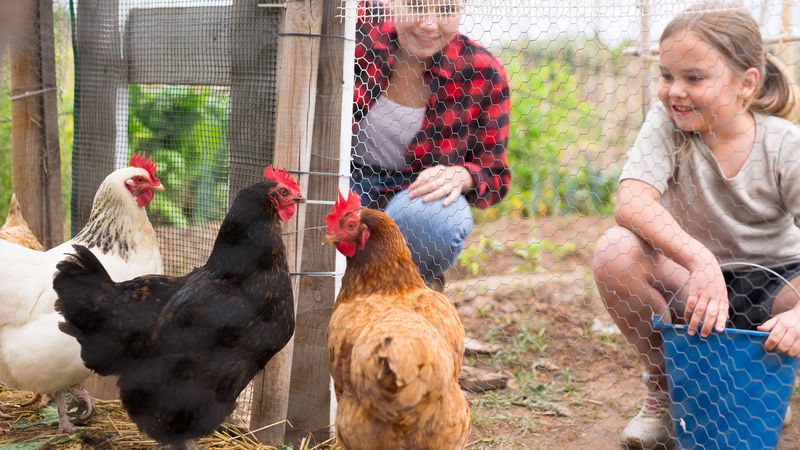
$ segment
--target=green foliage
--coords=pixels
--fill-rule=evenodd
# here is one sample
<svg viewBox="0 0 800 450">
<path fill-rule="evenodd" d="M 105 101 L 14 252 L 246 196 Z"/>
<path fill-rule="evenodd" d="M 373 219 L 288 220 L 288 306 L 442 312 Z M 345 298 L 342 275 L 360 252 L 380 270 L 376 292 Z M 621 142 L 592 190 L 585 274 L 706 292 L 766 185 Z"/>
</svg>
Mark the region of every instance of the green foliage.
<svg viewBox="0 0 800 450">
<path fill-rule="evenodd" d="M 508 154 L 513 177 L 510 202 L 500 208 L 520 210 L 523 215 L 547 215 L 571 212 L 585 214 L 608 214 L 613 211 L 612 198 L 616 185 L 616 176 L 604 174 L 590 165 L 584 151 L 598 141 L 600 121 L 591 105 L 580 98 L 577 80 L 566 63 L 558 60 L 543 61 L 532 67 L 524 67 L 517 59 L 507 65 L 510 78 L 512 100 L 510 134 Z M 580 154 L 576 159 L 570 155 L 575 153 Z"/>
<path fill-rule="evenodd" d="M 520 259 L 520 263 L 514 266 L 515 270 L 524 273 L 528 273 L 536 271 L 543 252 L 550 252 L 556 260 L 560 260 L 565 256 L 575 251 L 577 247 L 575 243 L 569 242 L 562 244 L 556 244 L 548 240 L 510 241 L 505 243 L 484 235 L 479 238 L 478 242 L 467 247 L 462 251 L 458 258 L 459 265 L 467 270 L 471 275 L 476 276 L 480 274 L 484 265 L 492 258 L 496 257 L 507 251 Z M 480 315 L 480 308 L 476 311 Z"/>
<path fill-rule="evenodd" d="M 227 207 L 228 195 L 227 179 L 228 171 L 229 119 L 229 97 L 226 91 L 208 87 L 174 86 L 153 86 L 131 85 L 129 91 L 129 142 L 131 153 L 143 151 L 152 156 L 158 166 L 158 175 L 167 190 L 155 196 L 150 208 L 154 220 L 160 220 L 174 226 L 185 226 L 191 223 L 200 224 L 223 217 Z"/>
<path fill-rule="evenodd" d="M 476 246 L 472 245 L 464 249 L 459 256 L 458 260 L 460 265 L 469 271 L 473 276 L 477 275 L 481 272 L 483 265 L 488 261 L 488 251 L 492 250 L 499 251 L 504 248 L 504 244 L 487 236 L 482 236 Z"/>
<path fill-rule="evenodd" d="M 6 67 L 0 74 L 0 225 L 5 221 L 12 192 L 12 184 L 11 137 L 11 105 L 10 96 L 6 94 L 10 91 L 9 73 Z"/>
</svg>

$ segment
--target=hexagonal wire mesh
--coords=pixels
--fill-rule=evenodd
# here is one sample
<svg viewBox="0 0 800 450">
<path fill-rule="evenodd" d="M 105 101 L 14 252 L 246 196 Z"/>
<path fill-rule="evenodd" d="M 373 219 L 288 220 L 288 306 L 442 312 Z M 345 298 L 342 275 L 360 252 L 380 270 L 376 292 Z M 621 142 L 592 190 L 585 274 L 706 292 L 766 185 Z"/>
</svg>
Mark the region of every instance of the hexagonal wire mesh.
<svg viewBox="0 0 800 450">
<path fill-rule="evenodd" d="M 787 400 L 770 399 L 793 380 L 795 369 L 781 381 L 770 381 L 769 368 L 786 371 L 788 361 L 758 354 L 765 337 L 739 332 L 715 333 L 708 339 L 689 337 L 680 327 L 654 332 L 650 314 L 666 312 L 666 299 L 694 274 L 668 318 L 679 323 L 690 295 L 704 289 L 728 292 L 733 311 L 730 327 L 754 328 L 776 313 L 774 298 L 783 283 L 759 270 L 724 270 L 710 261 L 763 263 L 792 280 L 799 251 L 793 221 L 794 125 L 775 119 L 775 113 L 748 115 L 734 108 L 751 93 L 729 92 L 743 74 L 721 75 L 713 68 L 736 67 L 701 36 L 674 34 L 669 47 L 659 39 L 667 23 L 692 4 L 681 0 L 660 3 L 617 1 L 520 2 L 499 0 L 475 1 L 397 1 L 400 5 L 376 2 L 370 9 L 343 6 L 342 16 L 358 17 L 354 117 L 352 133 L 353 182 L 365 204 L 386 210 L 403 228 L 421 273 L 430 285 L 442 289 L 458 306 L 468 341 L 462 384 L 471 403 L 473 432 L 468 441 L 484 448 L 615 448 L 627 423 L 644 403 L 652 423 L 695 440 L 727 428 L 737 433 L 713 441 L 721 447 L 764 448 L 774 443 L 754 440 L 775 429 Z M 118 148 L 150 150 L 172 188 L 149 210 L 157 227 L 168 273 L 179 274 L 204 261 L 219 218 L 227 208 L 230 93 L 213 80 L 228 75 L 213 66 L 175 65 L 175 54 L 156 54 L 146 46 L 176 30 L 197 40 L 230 1 L 163 0 L 156 2 L 121 0 L 119 11 L 92 18 L 126 25 L 127 37 L 143 46 L 125 48 L 146 56 L 148 62 L 130 72 L 147 82 L 132 84 L 117 94 L 127 107 L 125 121 L 108 121 L 101 110 L 82 109 L 83 118 L 106 127 L 85 129 L 90 143 L 128 141 Z M 761 29 L 761 37 L 794 73 L 793 43 L 796 4 L 768 0 L 741 2 Z M 781 448 L 793 448 L 800 438 L 796 424 L 783 428 Z M 183 28 L 163 22 L 192 7 L 204 7 L 202 16 L 182 18 Z M 667 380 L 684 417 L 665 415 Z M 621 173 L 631 206 L 628 210 L 613 202 Z M 719 413 L 730 402 L 753 413 L 752 420 Z M 76 163 L 111 167 L 127 156 L 120 154 Z M 415 182 L 420 190 L 440 199 L 427 203 L 405 194 Z M 199 70 L 205 78 L 199 87 L 180 80 L 186 70 Z M 656 95 L 667 84 L 675 89 L 662 108 Z M 275 97 L 268 84 L 254 96 L 268 103 Z M 714 344 L 742 334 L 756 343 Z M 729 2 L 724 9 L 703 8 L 715 18 L 736 8 Z M 93 192 L 75 181 L 73 196 L 91 196 Z M 748 431 L 749 425 L 770 420 L 759 432 Z M 721 393 L 734 383 L 744 383 L 740 391 Z M 456 201 L 445 207 L 440 200 L 451 193 Z M 649 389 L 637 381 L 644 367 Z M 742 117 L 752 119 L 750 128 L 737 125 Z M 636 433 L 626 430 L 623 436 L 635 442 Z M 700 270 L 687 271 L 702 256 Z M 0 126 L 10 120 L 0 109 Z M 687 398 L 696 403 L 694 411 L 684 405 Z M 263 157 L 245 163 L 259 167 Z M 101 61 L 86 61 L 104 71 Z M 635 203 L 650 194 L 650 203 Z"/>
<path fill-rule="evenodd" d="M 796 359 L 762 349 L 768 333 L 728 331 L 702 340 L 668 324 L 682 322 L 686 302 L 705 290 L 723 297 L 730 293 L 730 329 L 753 329 L 797 301 L 776 277 L 750 268 L 722 271 L 717 262 L 745 261 L 764 264 L 793 280 L 798 256 L 792 188 L 773 181 L 791 174 L 798 159 L 770 139 L 798 132 L 795 125 L 774 116 L 795 120 L 790 107 L 761 108 L 764 72 L 751 88 L 739 78 L 747 68 L 763 66 L 763 50 L 740 43 L 764 41 L 770 52 L 780 54 L 793 74 L 793 23 L 799 15 L 795 4 L 764 1 L 700 5 L 661 36 L 667 25 L 694 2 L 492 2 L 437 1 L 373 2 L 372 8 L 344 11 L 359 18 L 353 141 L 353 185 L 370 207 L 382 208 L 397 221 L 429 286 L 441 285 L 458 307 L 467 334 L 467 354 L 460 384 L 470 392 L 473 431 L 469 441 L 488 448 L 617 448 L 620 442 L 647 447 L 679 437 L 684 448 L 773 448 L 777 443 L 797 368 Z M 665 312 L 668 295 L 691 278 L 672 311 L 654 328 L 651 315 Z M 783 434 L 783 448 L 792 448 L 798 431 L 790 425 Z M 626 181 L 617 203 L 613 202 L 619 179 Z M 438 201 L 408 199 L 428 193 Z M 648 372 L 646 387 L 638 382 L 642 369 Z M 711 69 L 734 70 L 730 79 Z M 787 89 L 776 96 L 786 102 L 792 94 Z M 442 200 L 462 193 L 449 207 Z M 761 121 L 777 123 L 775 131 Z"/>
</svg>

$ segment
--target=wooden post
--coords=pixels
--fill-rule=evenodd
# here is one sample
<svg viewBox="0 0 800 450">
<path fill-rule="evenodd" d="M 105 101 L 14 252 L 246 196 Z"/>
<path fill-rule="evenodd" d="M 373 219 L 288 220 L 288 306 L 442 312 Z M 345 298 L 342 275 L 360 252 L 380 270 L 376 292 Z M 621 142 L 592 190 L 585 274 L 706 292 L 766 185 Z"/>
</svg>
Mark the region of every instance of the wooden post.
<svg viewBox="0 0 800 450">
<path fill-rule="evenodd" d="M 287 431 L 286 440 L 295 444 L 312 432 L 316 442 L 322 442 L 330 438 L 330 376 L 326 341 L 328 325 L 335 297 L 335 279 L 331 276 L 305 276 L 300 278 L 294 352 L 289 403 L 289 420 L 293 428 Z M 312 172 L 338 174 L 342 117 L 343 64 L 345 24 L 338 16 L 340 0 L 325 0 L 324 5 L 322 35 L 327 36 L 320 41 L 319 69 L 310 168 Z M 320 245 L 324 237 L 325 216 L 332 207 L 324 202 L 335 201 L 339 180 L 336 176 L 311 176 L 309 185 L 308 199 L 322 201 L 307 205 L 306 236 L 303 246 L 302 265 L 303 272 L 335 272 L 335 251 L 333 247 Z"/>
<path fill-rule="evenodd" d="M 127 86 L 126 72 L 121 53 L 121 39 L 119 31 L 119 0 L 81 0 L 77 2 L 76 59 L 76 87 L 75 145 L 73 151 L 72 234 L 77 233 L 88 220 L 95 193 L 103 179 L 115 169 L 115 150 L 117 143 L 117 98 L 119 91 Z"/>
<path fill-rule="evenodd" d="M 274 123 L 274 151 L 271 159 L 257 160 L 262 168 L 265 162 L 271 161 L 275 166 L 292 170 L 308 171 L 312 133 L 319 45 L 317 36 L 299 36 L 303 34 L 319 35 L 321 28 L 321 0 L 288 0 L 283 8 L 258 8 L 259 0 L 236 0 L 234 4 L 234 23 L 239 20 L 247 20 L 248 16 L 273 14 L 283 9 L 283 19 L 279 28 L 282 35 L 278 42 L 277 68 L 268 74 L 276 74 L 276 104 L 274 117 L 264 116 L 269 122 L 263 124 L 262 130 L 272 129 L 270 125 Z M 257 438 L 264 443 L 278 444 L 284 441 L 288 406 L 289 386 L 293 348 L 293 340 L 268 363 L 267 367 L 255 378 L 250 428 L 255 430 L 275 424 L 256 433 Z M 300 207 L 294 219 L 286 225 L 285 241 L 290 271 L 299 272 L 302 257 L 303 231 L 305 224 L 305 207 Z M 233 45 L 235 59 L 232 63 L 232 142 L 233 146 L 235 108 L 243 106 L 234 102 L 236 78 L 239 74 L 237 53 L 252 47 L 252 42 L 242 43 L 246 36 L 234 36 Z M 241 110 L 240 114 L 250 116 L 254 114 L 261 116 L 261 112 L 250 108 Z M 249 101 L 262 101 L 263 91 L 251 93 Z M 307 194 L 307 177 L 301 176 L 299 181 L 303 192 Z M 297 306 L 298 277 L 294 276 L 293 284 Z M 234 26 L 235 33 L 247 33 L 249 30 Z M 231 165 L 231 178 L 233 181 L 234 160 L 232 152 Z M 251 60 L 246 63 L 264 65 L 263 59 L 255 62 Z M 258 82 L 251 77 L 249 83 Z"/>
<path fill-rule="evenodd" d="M 778 56 L 793 74 L 795 72 L 794 63 L 794 46 L 791 40 L 792 32 L 792 14 L 793 0 L 783 0 L 781 27 L 781 41 L 778 47 Z"/>
<path fill-rule="evenodd" d="M 76 55 L 76 86 L 75 145 L 73 150 L 72 231 L 73 235 L 83 227 L 88 220 L 96 190 L 107 175 L 115 170 L 115 157 L 117 126 L 117 97 L 121 89 L 127 89 L 126 73 L 121 54 L 121 39 L 118 26 L 119 14 L 118 0 L 80 0 L 77 5 Z M 114 399 L 119 397 L 115 378 L 92 375 L 84 384 L 95 397 L 101 399 Z"/>
<path fill-rule="evenodd" d="M 37 0 L 27 3 L 27 10 L 17 30 L 12 52 L 12 160 L 13 188 L 20 200 L 23 215 L 34 233 L 47 249 L 61 243 L 64 239 L 59 146 L 52 0 Z"/>
<path fill-rule="evenodd" d="M 645 56 L 640 59 L 642 65 L 641 74 L 642 118 L 644 119 L 650 108 L 651 104 L 650 85 L 652 81 L 650 53 L 645 50 Z M 650 28 L 651 0 L 640 0 L 641 16 L 641 26 L 640 47 L 646 49 L 650 49 Z"/>
</svg>

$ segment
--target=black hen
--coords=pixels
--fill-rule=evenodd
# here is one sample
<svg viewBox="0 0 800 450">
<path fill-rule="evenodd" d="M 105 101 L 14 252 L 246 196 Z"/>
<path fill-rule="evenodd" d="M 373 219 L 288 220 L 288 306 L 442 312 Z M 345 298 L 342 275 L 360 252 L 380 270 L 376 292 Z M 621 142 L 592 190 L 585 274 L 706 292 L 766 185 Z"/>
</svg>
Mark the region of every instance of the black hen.
<svg viewBox="0 0 800 450">
<path fill-rule="evenodd" d="M 55 306 L 67 321 L 61 324 L 61 331 L 77 338 L 82 348 L 81 356 L 87 367 L 102 375 L 117 375 L 123 406 L 140 429 L 160 442 L 182 447 L 187 441 L 212 433 L 234 409 L 237 397 L 250 381 L 291 338 L 295 326 L 293 297 L 279 220 L 288 220 L 294 212 L 295 203 L 303 201 L 296 184 L 283 172 L 264 172 L 275 179 L 248 187 L 239 193 L 222 225 L 207 264 L 182 277 L 150 275 L 119 283 L 113 282 L 97 258 L 83 246 L 75 245 L 76 253 L 58 264 L 53 286 L 59 297 Z"/>
</svg>

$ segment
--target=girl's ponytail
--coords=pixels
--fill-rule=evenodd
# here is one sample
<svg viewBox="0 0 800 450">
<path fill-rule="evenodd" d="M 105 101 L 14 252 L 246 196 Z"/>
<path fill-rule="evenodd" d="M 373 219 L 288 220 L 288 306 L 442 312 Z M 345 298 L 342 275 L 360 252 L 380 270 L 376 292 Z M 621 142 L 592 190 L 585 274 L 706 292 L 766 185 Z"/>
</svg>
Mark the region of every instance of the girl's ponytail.
<svg viewBox="0 0 800 450">
<path fill-rule="evenodd" d="M 766 114 L 778 116 L 794 122 L 800 114 L 800 106 L 798 102 L 798 89 L 791 75 L 784 64 L 776 57 L 766 51 L 766 60 L 762 86 L 750 105 L 751 110 Z"/>
</svg>

